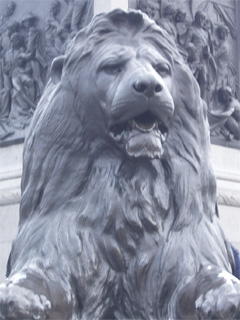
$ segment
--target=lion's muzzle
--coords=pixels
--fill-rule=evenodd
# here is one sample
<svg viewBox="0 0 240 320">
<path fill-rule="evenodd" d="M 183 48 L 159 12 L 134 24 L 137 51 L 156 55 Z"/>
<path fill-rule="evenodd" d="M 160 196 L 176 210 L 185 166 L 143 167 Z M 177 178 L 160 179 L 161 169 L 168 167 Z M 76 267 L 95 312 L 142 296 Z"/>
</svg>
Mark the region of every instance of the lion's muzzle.
<svg viewBox="0 0 240 320">
<path fill-rule="evenodd" d="M 130 157 L 146 157 L 152 159 L 161 157 L 164 151 L 163 146 L 167 138 L 169 124 L 174 111 L 174 103 L 169 89 L 164 80 L 155 70 L 148 69 L 144 68 L 138 68 L 124 78 L 118 88 L 111 110 L 111 114 L 113 122 L 110 128 L 110 135 L 118 145 L 120 145 Z"/>
</svg>

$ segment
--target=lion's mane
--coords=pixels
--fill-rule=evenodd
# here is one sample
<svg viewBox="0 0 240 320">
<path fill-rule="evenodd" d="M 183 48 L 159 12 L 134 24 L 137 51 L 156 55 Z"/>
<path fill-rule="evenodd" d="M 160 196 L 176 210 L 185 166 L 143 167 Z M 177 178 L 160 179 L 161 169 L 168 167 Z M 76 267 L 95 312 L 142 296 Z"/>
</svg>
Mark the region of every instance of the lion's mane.
<svg viewBox="0 0 240 320">
<path fill-rule="evenodd" d="M 80 315 L 90 319 L 112 316 L 111 310 L 100 311 L 97 304 L 99 291 L 105 303 L 109 298 L 116 318 L 129 317 L 149 318 L 146 309 L 153 318 L 176 317 L 175 310 L 169 307 L 169 302 L 176 299 L 176 289 L 181 290 L 183 276 L 196 274 L 205 261 L 231 271 L 224 238 L 215 213 L 216 199 L 216 184 L 210 160 L 210 146 L 205 103 L 201 99 L 198 85 L 167 33 L 139 12 L 116 10 L 110 13 L 98 16 L 72 40 L 64 58 L 60 81 L 50 80 L 35 113 L 25 145 L 23 162 L 22 195 L 19 232 L 12 249 L 10 268 L 13 272 L 23 268 L 34 259 L 41 270 L 47 270 L 48 278 L 66 282 L 69 294 L 74 291 L 80 307 Z M 175 108 L 162 158 L 158 159 L 130 158 L 120 153 L 98 129 L 98 122 L 103 121 L 101 113 L 96 106 L 84 104 L 75 88 L 85 80 L 81 70 L 85 63 L 91 59 L 91 52 L 107 39 L 127 32 L 152 43 L 171 64 L 173 81 L 173 97 Z M 82 110 L 87 108 L 96 113 L 95 134 L 81 118 Z M 160 247 L 157 254 L 151 252 L 154 247 Z M 110 299 L 106 291 L 111 291 Z M 211 227 L 214 223 L 214 235 Z"/>
</svg>

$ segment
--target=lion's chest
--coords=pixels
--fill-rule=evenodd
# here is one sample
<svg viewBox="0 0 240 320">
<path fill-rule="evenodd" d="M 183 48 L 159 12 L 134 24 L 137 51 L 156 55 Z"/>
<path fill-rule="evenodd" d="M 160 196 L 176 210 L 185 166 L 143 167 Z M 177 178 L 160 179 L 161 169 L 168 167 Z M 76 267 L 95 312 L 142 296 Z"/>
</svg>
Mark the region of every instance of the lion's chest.
<svg viewBox="0 0 240 320">
<path fill-rule="evenodd" d="M 96 292 L 103 291 L 102 302 L 98 306 L 104 307 L 105 311 L 109 318 L 121 319 L 126 318 L 155 319 L 160 319 L 167 314 L 168 307 L 176 289 L 182 281 L 183 272 L 179 269 L 184 268 L 184 273 L 188 275 L 192 272 L 187 266 L 183 266 L 179 261 L 183 260 L 181 246 L 181 241 L 172 239 L 168 240 L 160 233 L 145 233 L 132 244 L 132 252 L 127 246 L 125 241 L 121 242 L 114 234 L 101 234 L 101 236 L 91 230 L 87 235 L 86 241 L 87 245 L 83 247 L 82 258 L 88 261 L 88 269 L 84 268 L 82 272 L 86 281 L 82 290 L 86 293 L 85 300 L 86 304 L 91 295 L 88 298 L 88 294 L 92 293 L 93 287 Z M 107 313 L 114 309 L 114 317 Z M 98 307 L 94 312 L 99 312 Z"/>
<path fill-rule="evenodd" d="M 120 313 L 121 315 L 118 319 L 127 318 L 131 318 L 152 319 L 161 318 L 160 312 L 167 312 L 169 302 L 173 293 L 177 286 L 179 279 L 175 278 L 174 273 L 170 278 L 169 276 L 171 267 L 168 265 L 167 261 L 164 261 L 165 255 L 162 251 L 163 250 L 154 244 L 151 249 L 147 246 L 141 248 L 137 254 L 129 260 L 128 268 L 119 276 L 119 272 L 116 278 L 117 283 L 116 286 L 119 290 L 119 299 L 114 301 L 116 308 Z M 166 290 L 168 291 L 168 295 L 166 295 Z"/>
</svg>

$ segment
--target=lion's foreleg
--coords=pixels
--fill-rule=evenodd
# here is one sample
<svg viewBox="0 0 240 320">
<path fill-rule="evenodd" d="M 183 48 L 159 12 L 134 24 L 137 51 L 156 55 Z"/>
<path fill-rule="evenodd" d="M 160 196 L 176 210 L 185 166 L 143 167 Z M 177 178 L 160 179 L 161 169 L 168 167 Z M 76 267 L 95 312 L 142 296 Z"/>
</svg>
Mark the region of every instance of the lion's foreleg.
<svg viewBox="0 0 240 320">
<path fill-rule="evenodd" d="M 178 295 L 177 308 L 177 317 L 180 319 L 240 319 L 240 281 L 229 273 L 218 268 L 210 266 L 206 266 L 191 280 L 184 286 L 183 286 Z"/>
<path fill-rule="evenodd" d="M 65 286 L 47 278 L 37 266 L 34 266 L 34 271 L 32 266 L 19 272 L 18 272 L 6 279 L 4 283 L 0 285 L 0 320 L 15 319 L 25 319 L 23 320 L 32 319 L 71 319 L 74 302 L 67 294 L 70 291 L 65 283 Z"/>
</svg>

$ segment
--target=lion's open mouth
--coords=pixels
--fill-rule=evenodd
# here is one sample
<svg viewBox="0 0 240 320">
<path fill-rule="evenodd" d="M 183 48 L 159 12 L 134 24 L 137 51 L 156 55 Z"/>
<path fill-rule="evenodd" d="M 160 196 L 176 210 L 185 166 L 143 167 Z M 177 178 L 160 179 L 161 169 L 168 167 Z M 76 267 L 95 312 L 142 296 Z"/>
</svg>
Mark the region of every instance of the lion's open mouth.
<svg viewBox="0 0 240 320">
<path fill-rule="evenodd" d="M 110 128 L 110 135 L 112 139 L 125 148 L 129 156 L 137 157 L 144 156 L 150 158 L 160 158 L 163 152 L 163 145 L 166 140 L 168 132 L 167 126 L 161 121 L 154 116 L 149 110 L 123 123 L 115 125 Z"/>
<path fill-rule="evenodd" d="M 168 132 L 168 128 L 150 112 L 148 111 L 147 111 L 142 114 L 124 123 L 122 123 L 115 125 L 110 128 L 110 132 L 113 136 L 115 140 L 119 140 L 120 139 L 123 132 L 127 131 L 131 131 L 135 129 L 137 129 L 142 132 L 145 133 L 150 132 L 154 130 L 160 132 L 164 142 L 164 139 L 165 141 Z"/>
</svg>

